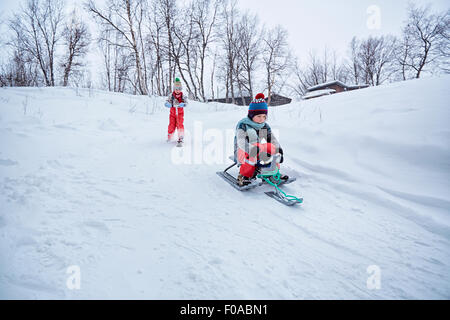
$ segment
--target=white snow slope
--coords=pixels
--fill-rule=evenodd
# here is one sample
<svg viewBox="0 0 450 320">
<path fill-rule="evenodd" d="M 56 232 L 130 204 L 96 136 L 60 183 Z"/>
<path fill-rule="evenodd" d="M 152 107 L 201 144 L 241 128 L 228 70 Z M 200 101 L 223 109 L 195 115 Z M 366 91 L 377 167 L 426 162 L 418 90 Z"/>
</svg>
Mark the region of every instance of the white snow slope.
<svg viewBox="0 0 450 320">
<path fill-rule="evenodd" d="M 283 188 L 287 193 L 304 196 L 304 204 L 296 207 L 287 207 L 266 196 L 269 185 L 242 194 L 215 175 L 228 165 L 234 127 L 248 109 L 229 105 L 192 103 L 186 108 L 185 123 L 187 132 L 185 148 L 180 149 L 165 141 L 169 110 L 163 107 L 163 99 L 66 88 L 0 88 L 0 299 L 130 299 L 409 299 L 450 299 L 450 95 L 449 76 L 439 78 L 415 80 L 327 96 L 271 109 L 268 121 L 276 132 L 285 152 L 284 171 L 298 180 Z M 79 274 L 79 289 L 66 284 Z M 78 274 L 67 273 L 71 266 L 80 267 Z"/>
</svg>

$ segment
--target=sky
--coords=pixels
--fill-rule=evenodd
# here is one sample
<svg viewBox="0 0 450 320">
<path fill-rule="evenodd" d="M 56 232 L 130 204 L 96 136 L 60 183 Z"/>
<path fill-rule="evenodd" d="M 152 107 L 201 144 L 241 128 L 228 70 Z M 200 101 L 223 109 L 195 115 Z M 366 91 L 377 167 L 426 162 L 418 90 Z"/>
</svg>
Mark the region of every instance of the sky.
<svg viewBox="0 0 450 320">
<path fill-rule="evenodd" d="M 348 46 L 353 36 L 364 38 L 371 35 L 376 36 L 386 34 L 399 35 L 404 21 L 407 16 L 407 8 L 409 0 L 342 0 L 338 1 L 326 0 L 239 0 L 239 7 L 257 14 L 261 22 L 268 27 L 279 25 L 283 26 L 288 32 L 289 45 L 301 61 L 307 59 L 309 52 L 314 51 L 321 52 L 325 47 L 336 50 L 341 56 L 346 54 Z M 432 3 L 432 8 L 440 11 L 450 9 L 450 0 L 434 0 L 430 1 L 418 0 L 415 4 L 422 5 Z"/>
<path fill-rule="evenodd" d="M 404 21 L 407 16 L 407 8 L 409 0 L 342 0 L 338 1 L 332 0 L 238 0 L 238 7 L 243 11 L 247 10 L 258 15 L 260 22 L 269 28 L 278 25 L 284 26 L 288 33 L 288 42 L 294 56 L 298 57 L 301 63 L 305 63 L 311 51 L 320 53 L 326 48 L 330 50 L 335 50 L 340 58 L 347 54 L 348 46 L 353 36 L 364 38 L 371 35 L 375 36 L 387 34 L 399 35 Z M 10 13 L 19 8 L 19 4 L 25 2 L 14 0 L 0 0 L 0 20 L 8 17 Z M 431 3 L 434 10 L 441 11 L 450 9 L 450 0 L 416 0 L 415 4 L 424 5 Z M 91 63 L 93 75 L 99 72 L 100 61 L 96 61 L 95 53 L 91 52 L 89 60 Z M 85 1 L 77 0 L 65 0 L 71 8 L 75 5 L 80 6 Z M 97 0 L 101 6 L 104 0 Z M 89 15 L 84 15 L 88 17 L 88 21 L 92 21 Z"/>
</svg>

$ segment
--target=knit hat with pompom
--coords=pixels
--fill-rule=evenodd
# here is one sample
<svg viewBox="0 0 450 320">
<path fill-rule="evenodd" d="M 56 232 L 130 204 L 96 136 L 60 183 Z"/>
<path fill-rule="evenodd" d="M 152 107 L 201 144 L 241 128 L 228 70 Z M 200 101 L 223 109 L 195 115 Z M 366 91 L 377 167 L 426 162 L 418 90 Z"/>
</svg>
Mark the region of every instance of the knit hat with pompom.
<svg viewBox="0 0 450 320">
<path fill-rule="evenodd" d="M 265 100 L 265 97 L 263 93 L 258 93 L 252 101 L 249 106 L 248 116 L 251 120 L 255 116 L 261 114 L 268 114 L 268 106 Z"/>
<path fill-rule="evenodd" d="M 181 82 L 179 78 L 175 78 L 174 85 L 174 90 L 182 90 L 182 86 Z"/>
</svg>

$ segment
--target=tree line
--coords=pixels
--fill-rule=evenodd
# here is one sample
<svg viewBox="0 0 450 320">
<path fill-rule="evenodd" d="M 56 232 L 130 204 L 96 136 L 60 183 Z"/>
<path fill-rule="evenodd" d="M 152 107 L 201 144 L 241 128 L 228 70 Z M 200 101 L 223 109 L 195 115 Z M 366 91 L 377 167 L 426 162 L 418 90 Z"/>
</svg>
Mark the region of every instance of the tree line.
<svg viewBox="0 0 450 320">
<path fill-rule="evenodd" d="M 281 25 L 269 29 L 259 21 L 257 15 L 239 10 L 236 0 L 192 0 L 181 3 L 174 0 L 108 0 L 101 6 L 91 0 L 84 2 L 82 8 L 68 12 L 64 0 L 26 0 L 19 10 L 6 20 L 8 54 L 0 66 L 0 86 L 92 86 L 86 64 L 86 58 L 89 51 L 97 50 L 101 58 L 101 88 L 109 91 L 162 96 L 169 94 L 175 77 L 181 77 L 191 99 L 203 101 L 223 95 L 229 102 L 264 91 L 269 98 L 275 93 L 290 92 L 303 96 L 308 87 L 332 80 L 337 80 L 347 83 L 377 85 L 387 82 L 418 78 L 425 72 L 449 72 L 449 42 L 450 12 L 434 13 L 430 6 L 419 7 L 411 3 L 400 37 L 385 35 L 363 39 L 353 38 L 344 57 L 339 57 L 335 50 L 326 49 L 319 53 L 311 51 L 307 60 L 301 62 L 293 55 L 288 43 L 288 33 Z M 95 37 L 82 17 L 81 10 L 96 22 L 97 31 Z"/>
</svg>

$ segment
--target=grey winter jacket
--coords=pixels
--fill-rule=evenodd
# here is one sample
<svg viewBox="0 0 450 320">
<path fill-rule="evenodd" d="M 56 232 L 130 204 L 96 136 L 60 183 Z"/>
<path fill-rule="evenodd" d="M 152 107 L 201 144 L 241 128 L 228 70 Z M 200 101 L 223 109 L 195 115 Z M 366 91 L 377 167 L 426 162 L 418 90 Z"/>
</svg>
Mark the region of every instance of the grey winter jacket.
<svg viewBox="0 0 450 320">
<path fill-rule="evenodd" d="M 173 107 L 177 107 L 179 106 L 179 102 L 174 96 L 172 92 L 168 97 L 167 100 Z M 186 107 L 188 103 L 188 99 L 186 98 L 184 94 L 183 93 L 182 100 Z"/>
<path fill-rule="evenodd" d="M 252 157 L 256 157 L 257 153 L 257 148 L 252 145 L 256 143 L 260 143 L 264 140 L 268 143 L 274 144 L 277 150 L 282 153 L 282 150 L 278 141 L 272 133 L 271 127 L 265 122 L 264 124 L 260 125 L 248 119 L 248 117 L 243 119 L 237 124 L 236 128 L 236 132 L 234 142 L 234 158 L 237 162 L 237 150 L 239 149 L 243 150 Z"/>
</svg>

